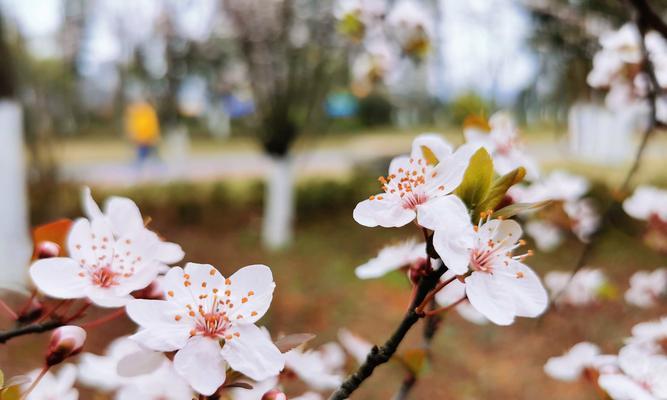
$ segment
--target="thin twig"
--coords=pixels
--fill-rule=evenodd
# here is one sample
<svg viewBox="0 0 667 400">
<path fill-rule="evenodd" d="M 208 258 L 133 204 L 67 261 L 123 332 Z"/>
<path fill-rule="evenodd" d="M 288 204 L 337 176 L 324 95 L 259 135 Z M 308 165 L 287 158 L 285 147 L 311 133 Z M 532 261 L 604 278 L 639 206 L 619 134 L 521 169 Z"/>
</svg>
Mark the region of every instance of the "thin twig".
<svg viewBox="0 0 667 400">
<path fill-rule="evenodd" d="M 0 309 L 2 309 L 12 320 L 16 320 L 19 318 L 16 312 L 10 307 L 2 300 L 0 298 Z"/>
<path fill-rule="evenodd" d="M 122 316 L 125 315 L 125 308 L 119 308 L 119 309 L 105 315 L 99 318 L 92 321 L 87 322 L 81 325 L 81 327 L 87 330 L 91 329 L 104 324 Z"/>
<path fill-rule="evenodd" d="M 6 343 L 9 340 L 13 338 L 30 334 L 41 333 L 50 331 L 64 325 L 64 322 L 55 320 L 44 323 L 33 324 L 20 327 L 13 329 L 0 332 L 0 344 Z"/>
<path fill-rule="evenodd" d="M 347 399 L 364 381 L 370 377 L 376 367 L 389 361 L 408 332 L 416 323 L 421 317 L 415 310 L 423 301 L 429 292 L 434 289 L 443 274 L 447 271 L 447 267 L 439 260 L 440 266 L 421 279 L 418 285 L 418 289 L 410 307 L 399 325 L 388 340 L 380 347 L 374 346 L 368 355 L 365 362 L 360 366 L 356 372 L 349 376 L 335 392 L 331 396 L 328 400 L 340 400 Z"/>
<path fill-rule="evenodd" d="M 422 302 L 416 309 L 417 313 L 421 314 L 424 313 L 424 309 L 429 305 L 432 304 L 433 300 L 438 292 L 455 280 L 458 279 L 458 276 L 454 276 L 444 281 L 440 281 L 432 291 L 427 294 L 426 298 Z"/>
</svg>

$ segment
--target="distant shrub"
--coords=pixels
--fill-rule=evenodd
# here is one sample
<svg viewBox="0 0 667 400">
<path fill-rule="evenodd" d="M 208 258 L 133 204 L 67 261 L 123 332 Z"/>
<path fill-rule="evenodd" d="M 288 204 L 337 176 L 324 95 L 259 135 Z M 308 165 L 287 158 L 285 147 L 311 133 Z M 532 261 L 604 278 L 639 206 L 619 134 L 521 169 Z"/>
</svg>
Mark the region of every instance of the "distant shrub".
<svg viewBox="0 0 667 400">
<path fill-rule="evenodd" d="M 489 102 L 474 92 L 467 92 L 469 93 L 462 94 L 455 98 L 448 106 L 448 113 L 452 123 L 457 126 L 461 126 L 466 118 L 471 115 L 475 115 L 488 116 L 492 108 Z"/>
<path fill-rule="evenodd" d="M 391 124 L 391 117 L 393 106 L 386 97 L 378 93 L 371 93 L 371 94 L 359 100 L 358 116 L 360 121 L 363 126 L 368 127 L 387 125 Z"/>
</svg>

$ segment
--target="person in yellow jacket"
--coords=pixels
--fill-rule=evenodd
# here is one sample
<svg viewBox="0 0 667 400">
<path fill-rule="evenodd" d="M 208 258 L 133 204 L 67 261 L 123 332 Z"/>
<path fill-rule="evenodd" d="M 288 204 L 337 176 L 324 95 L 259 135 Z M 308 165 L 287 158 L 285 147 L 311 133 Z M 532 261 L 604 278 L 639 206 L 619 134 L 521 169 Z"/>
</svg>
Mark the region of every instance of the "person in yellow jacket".
<svg viewBox="0 0 667 400">
<path fill-rule="evenodd" d="M 160 138 L 160 129 L 157 114 L 153 106 L 147 102 L 141 101 L 132 103 L 128 106 L 125 113 L 126 131 L 131 140 L 137 145 L 137 162 L 142 163 L 150 156 L 154 153 Z"/>
</svg>

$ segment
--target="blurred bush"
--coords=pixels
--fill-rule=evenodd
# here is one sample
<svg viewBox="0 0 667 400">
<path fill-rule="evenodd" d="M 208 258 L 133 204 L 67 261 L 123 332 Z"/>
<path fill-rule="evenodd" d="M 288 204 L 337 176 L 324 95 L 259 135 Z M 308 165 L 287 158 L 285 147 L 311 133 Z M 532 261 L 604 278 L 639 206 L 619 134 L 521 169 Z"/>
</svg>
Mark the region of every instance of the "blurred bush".
<svg viewBox="0 0 667 400">
<path fill-rule="evenodd" d="M 452 123 L 456 126 L 462 126 L 464 121 L 468 116 L 473 115 L 486 116 L 490 115 L 492 107 L 489 102 L 475 92 L 467 92 L 456 97 L 447 107 L 447 112 Z"/>
<path fill-rule="evenodd" d="M 363 127 L 375 127 L 390 124 L 393 107 L 389 100 L 384 96 L 378 93 L 372 93 L 359 100 L 358 117 Z"/>
</svg>

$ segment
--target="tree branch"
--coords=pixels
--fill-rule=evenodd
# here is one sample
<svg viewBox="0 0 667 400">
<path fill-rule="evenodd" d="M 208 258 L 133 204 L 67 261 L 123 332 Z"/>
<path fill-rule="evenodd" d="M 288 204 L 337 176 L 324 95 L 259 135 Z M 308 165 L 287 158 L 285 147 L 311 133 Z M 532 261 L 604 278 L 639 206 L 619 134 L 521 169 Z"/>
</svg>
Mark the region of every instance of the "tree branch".
<svg viewBox="0 0 667 400">
<path fill-rule="evenodd" d="M 630 3 L 637 12 L 638 14 L 638 25 L 642 25 L 648 30 L 653 29 L 660 33 L 667 40 L 667 25 L 657 13 L 652 9 L 647 0 L 629 0 Z"/>
<path fill-rule="evenodd" d="M 340 400 L 347 399 L 353 392 L 357 390 L 362 383 L 371 376 L 376 367 L 389 361 L 408 332 L 416 323 L 421 317 L 414 309 L 420 305 L 430 291 L 434 289 L 440 278 L 447 271 L 447 267 L 438 259 L 439 267 L 423 278 L 419 282 L 415 296 L 409 308 L 400 324 L 388 340 L 381 347 L 375 346 L 372 348 L 365 361 L 356 372 L 349 376 L 335 392 L 331 396 L 328 400 Z"/>
<path fill-rule="evenodd" d="M 13 329 L 0 332 L 0 344 L 3 344 L 13 338 L 30 334 L 41 333 L 50 331 L 64 325 L 64 321 L 55 320 L 44 323 L 34 324 L 18 327 Z"/>
<path fill-rule="evenodd" d="M 422 336 L 422 346 L 426 354 L 427 359 L 430 361 L 432 357 L 431 347 L 433 339 L 438 330 L 442 319 L 440 315 L 434 315 L 427 315 L 424 321 Z M 403 381 L 398 391 L 392 400 L 406 400 L 409 394 L 415 386 L 419 378 L 414 373 L 410 372 Z M 433 310 L 437 308 L 437 303 L 432 298 L 429 307 L 429 311 Z"/>
</svg>

